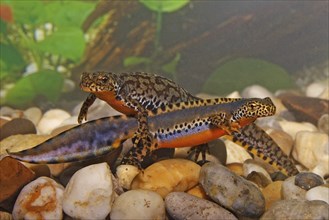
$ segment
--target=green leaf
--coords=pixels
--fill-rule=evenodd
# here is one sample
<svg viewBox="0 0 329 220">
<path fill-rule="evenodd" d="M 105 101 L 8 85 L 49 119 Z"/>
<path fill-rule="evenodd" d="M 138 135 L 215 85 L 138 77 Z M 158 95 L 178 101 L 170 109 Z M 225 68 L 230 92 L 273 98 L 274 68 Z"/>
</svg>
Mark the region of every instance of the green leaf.
<svg viewBox="0 0 329 220">
<path fill-rule="evenodd" d="M 83 32 L 79 28 L 73 27 L 64 27 L 59 29 L 55 32 L 49 36 L 45 38 L 46 39 L 36 44 L 36 48 L 43 52 L 48 52 L 52 54 L 56 54 L 72 60 L 77 61 L 81 58 L 85 47 L 85 42 Z"/>
<path fill-rule="evenodd" d="M 0 33 L 3 34 L 7 34 L 7 23 L 5 22 L 1 19 L 0 20 Z"/>
<path fill-rule="evenodd" d="M 23 58 L 21 53 L 12 45 L 8 45 L 6 44 L 0 43 L 0 48 L 1 48 L 0 52 L 1 70 L 5 70 L 9 72 L 13 72 L 21 70 L 26 64 Z"/>
<path fill-rule="evenodd" d="M 152 11 L 159 12 L 172 12 L 176 11 L 180 9 L 189 3 L 190 0 L 138 0 L 149 9 Z"/>
<path fill-rule="evenodd" d="M 175 57 L 174 56 L 173 60 L 168 63 L 164 65 L 163 65 L 161 69 L 164 71 L 168 73 L 174 74 L 176 71 L 177 66 L 181 58 L 181 56 L 178 52 Z"/>
<path fill-rule="evenodd" d="M 224 95 L 230 93 L 234 91 L 242 91 L 245 87 L 256 84 L 260 85 L 268 89 L 273 92 L 279 89 L 283 89 L 292 88 L 294 85 L 290 77 L 286 71 L 281 67 L 269 62 L 263 60 L 255 59 L 244 58 L 240 58 L 235 60 L 227 62 L 218 68 L 207 80 L 203 86 L 202 91 L 208 93 L 218 95 Z"/>
<path fill-rule="evenodd" d="M 43 23 L 42 17 L 44 17 L 44 9 L 45 3 L 44 3 L 39 0 L 30 0 L 24 1 L 10 0 L 12 1 L 7 1 L 6 3 L 12 6 L 13 10 L 14 18 L 15 22 L 21 24 L 28 24 L 33 26 L 38 25 Z"/>
<path fill-rule="evenodd" d="M 42 96 L 46 97 L 49 101 L 55 102 L 60 96 L 63 85 L 64 80 L 63 75 L 55 71 L 47 70 L 41 70 L 41 71 L 28 75 L 22 78 L 16 83 L 14 87 L 9 90 L 6 95 L 5 100 L 6 104 L 9 104 L 14 106 L 21 107 L 33 101 L 37 96 Z"/>
<path fill-rule="evenodd" d="M 135 56 L 132 56 L 125 58 L 123 62 L 124 67 L 132 66 L 142 64 L 147 64 L 151 63 L 152 60 L 151 59 L 147 57 Z"/>
</svg>

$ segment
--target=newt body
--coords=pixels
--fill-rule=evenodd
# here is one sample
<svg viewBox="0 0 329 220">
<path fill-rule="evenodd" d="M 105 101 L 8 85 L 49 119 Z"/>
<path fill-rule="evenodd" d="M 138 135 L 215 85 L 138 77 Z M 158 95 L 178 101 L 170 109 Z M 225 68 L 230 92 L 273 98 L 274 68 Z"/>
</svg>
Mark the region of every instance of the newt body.
<svg viewBox="0 0 329 220">
<path fill-rule="evenodd" d="M 158 148 L 165 148 L 169 147 L 174 148 L 201 144 L 217 138 L 228 133 L 233 132 L 261 117 L 269 116 L 275 114 L 275 107 L 269 98 L 263 99 L 239 99 L 230 103 L 221 103 L 221 99 L 204 100 L 173 104 L 148 113 L 149 125 L 149 130 L 152 136 L 152 145 L 148 152 L 142 152 L 142 157 L 138 160 L 143 160 L 143 156 Z M 122 142 L 129 138 L 133 137 L 135 132 L 138 128 L 138 122 L 136 118 L 124 116 L 115 116 L 91 121 L 73 128 L 60 134 L 33 148 L 18 152 L 8 152 L 10 156 L 23 161 L 34 163 L 53 163 L 70 162 L 95 156 L 105 154 L 113 148 L 119 147 Z M 196 141 L 192 143 L 186 137 L 190 137 Z M 189 117 L 181 117 L 184 115 Z"/>
<path fill-rule="evenodd" d="M 138 115 L 137 117 L 146 130 L 148 129 L 145 120 L 145 112 L 173 103 L 189 101 L 197 101 L 201 99 L 192 95 L 172 81 L 163 77 L 152 74 L 144 73 L 125 73 L 119 74 L 104 72 L 96 73 L 83 73 L 81 79 L 80 85 L 83 90 L 90 93 L 82 107 L 77 121 L 81 123 L 83 119 L 87 119 L 87 113 L 88 109 L 97 98 L 101 99 L 117 110 L 127 115 Z M 239 131 L 233 131 L 229 134 L 225 134 L 227 138 L 243 147 L 250 153 L 259 157 L 272 164 L 270 161 L 276 161 L 275 166 L 282 171 L 282 168 L 286 169 L 289 174 L 296 174 L 298 172 L 294 165 L 273 140 L 260 128 L 251 122 Z M 180 141 L 190 142 L 190 146 L 194 146 L 198 136 L 181 136 Z M 203 159 L 205 159 L 205 144 L 201 144 L 197 149 L 203 153 Z M 233 102 L 237 99 L 231 99 L 227 98 L 219 100 L 223 103 Z M 175 145 L 172 140 L 168 140 L 163 146 L 170 147 Z M 140 146 L 144 151 L 146 146 Z M 130 156 L 126 161 L 133 158 Z M 185 118 L 186 114 L 180 117 Z"/>
</svg>

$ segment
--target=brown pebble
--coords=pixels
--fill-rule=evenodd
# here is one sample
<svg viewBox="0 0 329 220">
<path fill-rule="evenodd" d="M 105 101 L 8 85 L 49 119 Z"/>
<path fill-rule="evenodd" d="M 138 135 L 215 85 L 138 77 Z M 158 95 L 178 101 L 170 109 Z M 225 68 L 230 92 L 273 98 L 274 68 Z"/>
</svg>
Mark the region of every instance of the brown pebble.
<svg viewBox="0 0 329 220">
<path fill-rule="evenodd" d="M 319 186 L 324 184 L 324 182 L 322 178 L 318 175 L 314 173 L 310 172 L 303 172 L 298 174 L 297 174 L 295 178 L 295 185 L 296 185 L 303 189 L 308 190 L 314 187 Z"/>
<path fill-rule="evenodd" d="M 265 199 L 266 207 L 265 205 L 267 211 L 275 201 L 281 200 L 281 191 L 282 181 L 275 181 L 266 186 L 262 191 L 263 194 Z"/>
<path fill-rule="evenodd" d="M 30 120 L 19 118 L 15 119 L 14 119 L 4 124 L 1 128 L 0 136 L 0 140 L 4 140 L 3 139 L 12 135 L 21 134 L 36 134 L 36 129 L 34 125 Z"/>
</svg>

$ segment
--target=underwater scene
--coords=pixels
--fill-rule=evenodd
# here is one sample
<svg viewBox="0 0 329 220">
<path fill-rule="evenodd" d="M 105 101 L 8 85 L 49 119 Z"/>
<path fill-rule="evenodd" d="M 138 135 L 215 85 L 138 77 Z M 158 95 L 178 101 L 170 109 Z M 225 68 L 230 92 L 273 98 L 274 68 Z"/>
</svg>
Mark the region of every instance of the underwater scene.
<svg viewBox="0 0 329 220">
<path fill-rule="evenodd" d="M 0 219 L 167 219 L 172 220 L 199 219 L 329 219 L 329 1 L 315 1 L 165 0 L 0 0 Z"/>
</svg>

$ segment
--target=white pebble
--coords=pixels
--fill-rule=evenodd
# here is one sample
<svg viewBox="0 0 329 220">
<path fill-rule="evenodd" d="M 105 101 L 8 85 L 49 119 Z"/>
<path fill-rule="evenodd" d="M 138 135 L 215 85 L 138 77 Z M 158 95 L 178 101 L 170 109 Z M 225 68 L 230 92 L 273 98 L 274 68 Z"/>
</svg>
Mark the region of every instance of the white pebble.
<svg viewBox="0 0 329 220">
<path fill-rule="evenodd" d="M 227 155 L 226 164 L 237 163 L 243 163 L 245 160 L 250 159 L 251 159 L 251 157 L 247 152 L 247 151 L 240 146 L 236 144 L 231 141 L 225 140 L 225 144 L 227 152 Z"/>
<path fill-rule="evenodd" d="M 307 122 L 303 122 L 303 123 L 289 121 L 283 120 L 284 121 L 279 121 L 279 123 L 283 131 L 287 133 L 294 139 L 295 139 L 296 134 L 301 131 L 317 131 L 317 128 L 312 124 Z"/>
<path fill-rule="evenodd" d="M 307 200 L 321 200 L 329 204 L 329 188 L 325 186 L 321 185 L 313 188 L 307 191 L 306 196 L 305 196 Z"/>
<path fill-rule="evenodd" d="M 110 220 L 123 219 L 165 219 L 165 205 L 162 197 L 158 194 L 152 191 L 146 190 L 138 189 L 136 190 L 132 190 L 124 193 L 119 196 L 114 202 L 110 216 Z"/>
<path fill-rule="evenodd" d="M 315 82 L 311 84 L 306 88 L 306 96 L 311 97 L 320 97 L 326 89 L 328 87 L 325 83 L 319 82 Z"/>
<path fill-rule="evenodd" d="M 24 114 L 26 118 L 33 122 L 34 125 L 37 125 L 39 122 L 42 116 L 42 112 L 39 108 L 35 107 L 32 107 L 24 111 Z"/>
<path fill-rule="evenodd" d="M 295 176 L 291 176 L 293 177 L 290 177 L 284 181 L 283 182 L 281 188 L 282 198 L 285 199 L 289 200 L 290 199 L 304 200 L 305 198 L 306 190 L 303 189 L 295 184 Z"/>
<path fill-rule="evenodd" d="M 317 132 L 301 131 L 296 134 L 296 138 L 294 146 L 292 153 L 293 158 L 312 171 L 315 167 L 319 165 L 323 166 L 328 167 L 328 163 L 324 164 L 325 161 L 329 161 L 328 147 L 327 147 L 326 143 L 328 143 L 328 135 L 321 132 Z M 322 174 L 316 173 L 322 176 Z"/>
<path fill-rule="evenodd" d="M 117 175 L 120 186 L 121 186 L 126 189 L 130 189 L 131 188 L 131 184 L 133 180 L 136 176 L 140 172 L 138 168 L 134 166 L 130 165 L 119 165 L 116 169 L 116 175 Z"/>
<path fill-rule="evenodd" d="M 242 97 L 245 98 L 259 98 L 272 97 L 274 96 L 270 91 L 263 87 L 259 85 L 251 85 L 253 86 L 246 87 L 242 92 Z"/>
<path fill-rule="evenodd" d="M 18 197 L 15 203 L 14 208 L 12 214 L 14 219 L 62 219 L 63 215 L 62 210 L 62 201 L 64 188 L 55 181 L 47 177 L 39 177 L 39 178 L 31 182 L 23 188 Z"/>
<path fill-rule="evenodd" d="M 63 204 L 63 209 L 65 213 L 75 219 L 105 219 L 111 210 L 111 206 L 114 196 L 111 172 L 109 166 L 105 163 L 99 163 L 101 164 L 96 164 L 85 167 L 79 170 L 73 175 L 65 189 L 64 193 Z"/>
<path fill-rule="evenodd" d="M 40 133 L 45 134 L 49 134 L 53 129 L 58 127 L 63 121 L 70 117 L 70 114 L 63 110 L 59 109 L 53 109 L 48 111 L 43 115 L 43 116 L 39 122 L 37 127 Z"/>
</svg>

